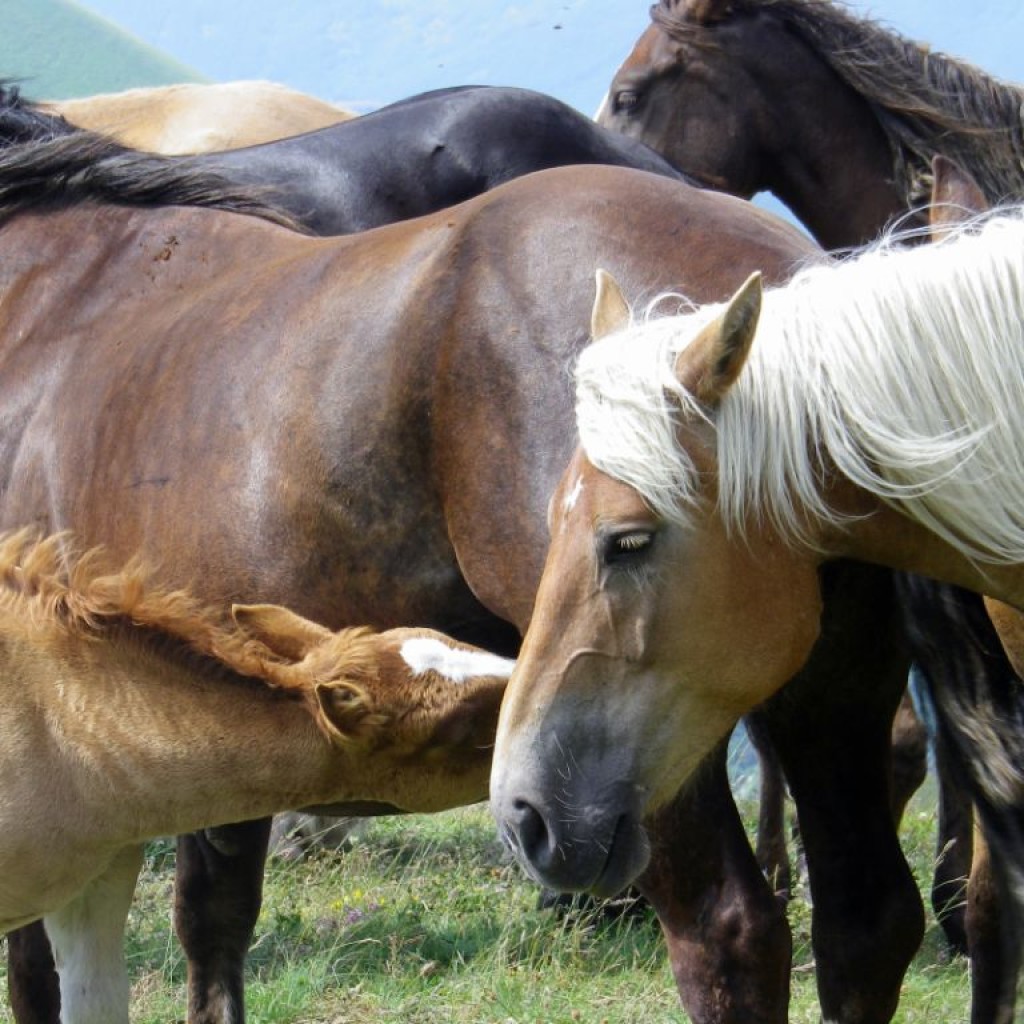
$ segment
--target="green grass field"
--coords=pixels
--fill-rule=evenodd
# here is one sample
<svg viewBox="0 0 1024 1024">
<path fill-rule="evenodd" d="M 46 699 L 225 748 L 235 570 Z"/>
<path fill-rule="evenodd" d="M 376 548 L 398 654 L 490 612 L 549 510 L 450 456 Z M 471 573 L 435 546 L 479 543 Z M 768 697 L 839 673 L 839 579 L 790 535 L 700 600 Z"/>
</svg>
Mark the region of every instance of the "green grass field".
<svg viewBox="0 0 1024 1024">
<path fill-rule="evenodd" d="M 348 853 L 316 853 L 302 863 L 272 862 L 267 875 L 264 907 L 249 960 L 248 1003 L 250 1024 L 534 1024 L 686 1022 L 679 1006 L 656 924 L 643 915 L 609 927 L 589 917 L 565 922 L 536 909 L 536 890 L 501 853 L 487 808 L 480 806 L 433 816 L 376 820 Z M 184 964 L 170 925 L 173 878 L 173 844 L 153 843 L 130 921 L 128 953 L 133 981 L 132 1021 L 167 1024 L 184 1018 Z M 969 978 L 963 960 L 946 961 L 938 928 L 930 917 L 925 943 L 908 976 L 896 1021 L 953 1024 L 968 1020 Z M 806 889 L 799 887 L 790 909 L 795 948 L 791 1022 L 818 1022 Z M 934 828 L 927 797 L 916 798 L 903 829 L 909 859 L 925 892 L 931 871 Z"/>
</svg>

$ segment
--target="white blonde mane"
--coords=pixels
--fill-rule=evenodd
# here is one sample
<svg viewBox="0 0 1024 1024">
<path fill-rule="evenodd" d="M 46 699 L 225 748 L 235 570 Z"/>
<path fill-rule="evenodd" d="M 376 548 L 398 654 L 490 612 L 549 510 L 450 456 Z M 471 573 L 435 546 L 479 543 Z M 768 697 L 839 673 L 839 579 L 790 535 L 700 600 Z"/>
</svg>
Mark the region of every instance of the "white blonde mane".
<svg viewBox="0 0 1024 1024">
<path fill-rule="evenodd" d="M 714 414 L 700 406 L 672 375 L 675 357 L 722 307 L 704 307 L 679 316 L 652 319 L 589 346 L 577 366 L 577 419 L 583 450 L 598 468 L 636 488 L 655 511 L 668 518 L 685 518 L 699 491 L 694 468 L 677 442 L 677 424 L 698 417 L 713 420 L 717 431 L 719 511 L 729 528 L 741 532 L 752 517 L 767 518 L 790 540 L 808 543 L 807 517 L 841 524 L 841 518 L 821 497 L 822 474 L 831 468 L 911 516 L 978 561 L 1024 563 L 1024 209 L 1012 209 L 983 218 L 936 244 L 900 249 L 893 239 L 844 262 L 802 270 L 787 286 L 767 292 L 749 362 Z"/>
</svg>

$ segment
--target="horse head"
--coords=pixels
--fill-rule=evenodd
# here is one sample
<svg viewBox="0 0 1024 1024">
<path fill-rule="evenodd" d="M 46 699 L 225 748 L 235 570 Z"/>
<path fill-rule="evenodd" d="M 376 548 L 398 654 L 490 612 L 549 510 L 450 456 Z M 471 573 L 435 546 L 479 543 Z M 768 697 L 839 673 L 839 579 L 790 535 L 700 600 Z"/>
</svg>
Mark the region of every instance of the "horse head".
<svg viewBox="0 0 1024 1024">
<path fill-rule="evenodd" d="M 761 282 L 756 274 L 676 362 L 675 374 L 697 399 L 688 412 L 671 419 L 690 458 L 695 489 L 684 513 L 655 507 L 639 488 L 596 467 L 582 448 L 575 453 L 549 505 L 550 548 L 532 619 L 502 712 L 492 773 L 492 803 L 504 837 L 539 881 L 551 887 L 614 894 L 634 879 L 645 866 L 648 853 L 641 820 L 671 799 L 708 751 L 731 729 L 738 717 L 784 683 L 802 665 L 818 634 L 820 602 L 815 566 L 777 542 L 772 530 L 753 523 L 745 543 L 737 544 L 714 509 L 715 454 L 712 413 L 742 369 L 756 326 Z M 625 303 L 609 279 L 602 276 L 592 323 L 607 328 L 620 322 Z"/>
</svg>

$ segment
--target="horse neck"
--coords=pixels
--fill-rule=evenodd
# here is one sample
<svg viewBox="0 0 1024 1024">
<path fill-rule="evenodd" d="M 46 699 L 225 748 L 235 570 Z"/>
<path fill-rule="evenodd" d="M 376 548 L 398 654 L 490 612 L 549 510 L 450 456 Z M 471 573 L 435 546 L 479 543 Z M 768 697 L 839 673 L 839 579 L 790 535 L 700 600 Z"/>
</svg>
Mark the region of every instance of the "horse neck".
<svg viewBox="0 0 1024 1024">
<path fill-rule="evenodd" d="M 766 294 L 757 337 L 744 372 L 719 410 L 720 505 L 728 522 L 736 523 L 763 503 L 771 519 L 796 540 L 808 539 L 804 523 L 820 524 L 827 540 L 816 545 L 836 556 L 861 558 L 936 577 L 1018 603 L 1018 567 L 1024 563 L 1024 533 L 1018 512 L 1024 499 L 1024 475 L 1016 383 L 1024 372 L 1023 326 L 1017 297 L 1024 291 L 1024 265 L 1020 257 L 1024 223 L 1019 216 L 998 218 L 943 245 L 871 250 L 841 266 L 809 268 L 784 287 Z"/>
<path fill-rule="evenodd" d="M 818 542 L 829 559 L 851 559 L 875 564 L 924 576 L 996 598 L 1020 610 L 1024 610 L 1024 574 L 1020 566 L 983 564 L 971 559 L 929 530 L 899 511 L 846 483 L 837 486 L 830 499 L 836 507 L 853 514 L 854 518 L 843 528 L 826 527 Z"/>
<path fill-rule="evenodd" d="M 258 682 L 211 671 L 153 651 L 129 640 L 84 640 L 60 636 L 49 642 L 8 646 L 12 669 L 5 674 L 39 717 L 49 741 L 41 747 L 55 752 L 54 776 L 71 777 L 77 794 L 74 811 L 87 835 L 92 826 L 105 839 L 137 840 L 224 822 L 258 818 L 286 808 L 349 798 L 354 762 L 322 736 L 303 705 Z"/>
<path fill-rule="evenodd" d="M 892 147 L 870 104 L 840 77 L 811 46 L 783 26 L 773 23 L 770 13 L 752 20 L 745 19 L 735 32 L 752 75 L 765 97 L 777 97 L 763 134 L 766 153 L 765 186 L 791 209 L 825 249 L 853 247 L 871 240 L 907 206 L 895 178 Z M 774 43 L 766 46 L 766 34 Z"/>
</svg>

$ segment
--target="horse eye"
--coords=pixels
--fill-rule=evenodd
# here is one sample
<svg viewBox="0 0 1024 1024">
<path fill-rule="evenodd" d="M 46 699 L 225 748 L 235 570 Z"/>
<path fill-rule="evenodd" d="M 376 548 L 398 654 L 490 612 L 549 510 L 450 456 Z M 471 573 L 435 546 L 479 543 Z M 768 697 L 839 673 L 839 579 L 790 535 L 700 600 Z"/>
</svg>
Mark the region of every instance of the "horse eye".
<svg viewBox="0 0 1024 1024">
<path fill-rule="evenodd" d="M 628 112 L 634 109 L 639 103 L 640 97 L 638 92 L 631 90 L 621 90 L 615 94 L 614 103 L 615 112 Z"/>
<path fill-rule="evenodd" d="M 653 541 L 654 535 L 653 531 L 645 529 L 633 529 L 608 536 L 604 553 L 605 563 L 610 564 L 634 560 L 649 548 Z"/>
</svg>

